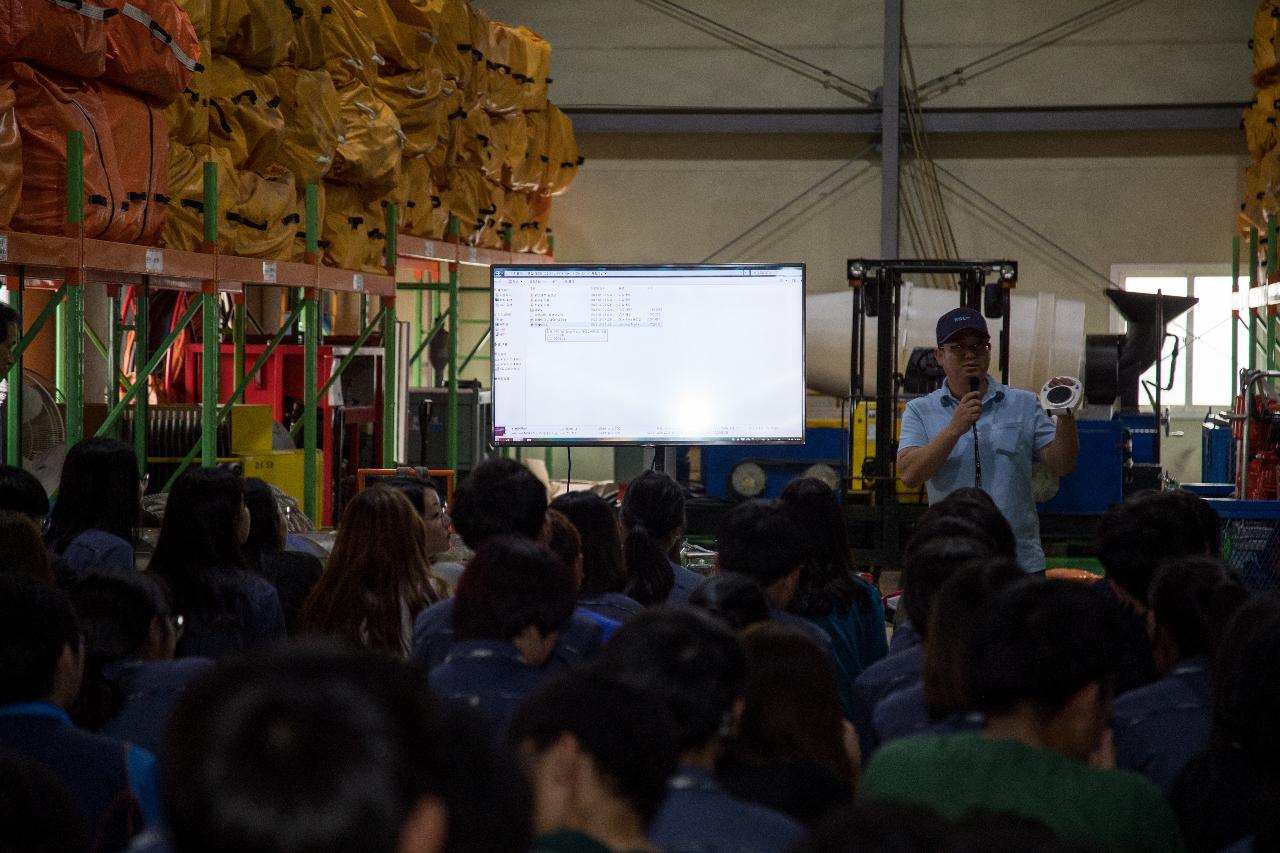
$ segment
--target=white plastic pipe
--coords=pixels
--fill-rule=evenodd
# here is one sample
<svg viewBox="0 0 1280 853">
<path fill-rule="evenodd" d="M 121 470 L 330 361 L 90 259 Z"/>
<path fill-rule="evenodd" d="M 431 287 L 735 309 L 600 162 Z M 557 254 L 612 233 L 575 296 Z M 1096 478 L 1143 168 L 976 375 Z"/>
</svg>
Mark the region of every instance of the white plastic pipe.
<svg viewBox="0 0 1280 853">
<path fill-rule="evenodd" d="M 1009 385 L 1038 393 L 1044 382 L 1056 375 L 1081 376 L 1085 341 L 1085 305 L 1081 302 L 1057 298 L 1052 292 L 1026 296 L 1014 294 L 1011 300 Z M 807 384 L 810 389 L 836 397 L 847 397 L 849 384 L 849 348 L 852 308 L 852 291 L 810 295 L 806 301 L 806 350 Z M 913 348 L 936 346 L 936 320 L 945 312 L 960 305 L 958 291 L 926 288 L 903 283 L 898 355 L 899 369 L 904 371 Z M 866 318 L 864 393 L 875 394 L 877 318 Z M 999 380 L 999 321 L 988 320 L 993 346 L 991 374 Z"/>
</svg>

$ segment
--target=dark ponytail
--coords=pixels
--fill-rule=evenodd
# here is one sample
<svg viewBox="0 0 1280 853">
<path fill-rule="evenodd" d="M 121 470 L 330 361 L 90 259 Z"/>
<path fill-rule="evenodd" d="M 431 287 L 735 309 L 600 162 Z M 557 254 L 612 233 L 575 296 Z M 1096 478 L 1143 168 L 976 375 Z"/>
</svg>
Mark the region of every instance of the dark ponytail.
<svg viewBox="0 0 1280 853">
<path fill-rule="evenodd" d="M 684 494 L 679 485 L 665 473 L 647 470 L 629 482 L 621 507 L 621 518 L 625 532 L 623 552 L 628 574 L 626 594 L 645 605 L 658 604 L 666 601 L 674 584 L 674 573 L 668 555 L 661 548 L 661 540 L 684 524 Z"/>
</svg>

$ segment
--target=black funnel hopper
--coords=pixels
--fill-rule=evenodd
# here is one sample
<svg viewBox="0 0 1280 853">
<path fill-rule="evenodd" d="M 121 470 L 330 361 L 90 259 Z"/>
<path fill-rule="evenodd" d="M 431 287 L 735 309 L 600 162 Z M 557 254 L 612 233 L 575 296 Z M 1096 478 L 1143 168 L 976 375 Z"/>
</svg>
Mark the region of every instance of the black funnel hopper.
<svg viewBox="0 0 1280 853">
<path fill-rule="evenodd" d="M 1119 359 L 1119 387 L 1122 412 L 1135 413 L 1139 410 L 1139 377 L 1154 364 L 1161 352 L 1165 332 L 1164 325 L 1183 314 L 1198 302 L 1196 297 L 1161 295 L 1124 291 L 1117 288 L 1104 291 L 1129 325 Z"/>
</svg>

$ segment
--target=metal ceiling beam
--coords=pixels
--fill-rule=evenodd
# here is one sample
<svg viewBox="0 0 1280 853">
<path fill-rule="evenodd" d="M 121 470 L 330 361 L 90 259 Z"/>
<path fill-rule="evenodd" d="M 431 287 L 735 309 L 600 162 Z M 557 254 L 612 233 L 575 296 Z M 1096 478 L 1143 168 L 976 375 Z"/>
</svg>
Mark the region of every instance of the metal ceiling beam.
<svg viewBox="0 0 1280 853">
<path fill-rule="evenodd" d="M 1037 133 L 1042 132 L 1237 129 L 1246 103 L 1121 106 L 925 109 L 924 131 L 934 134 L 967 133 Z M 627 109 L 565 108 L 578 134 L 602 133 L 619 134 L 877 134 L 881 133 L 881 109 L 834 110 L 714 109 Z"/>
</svg>

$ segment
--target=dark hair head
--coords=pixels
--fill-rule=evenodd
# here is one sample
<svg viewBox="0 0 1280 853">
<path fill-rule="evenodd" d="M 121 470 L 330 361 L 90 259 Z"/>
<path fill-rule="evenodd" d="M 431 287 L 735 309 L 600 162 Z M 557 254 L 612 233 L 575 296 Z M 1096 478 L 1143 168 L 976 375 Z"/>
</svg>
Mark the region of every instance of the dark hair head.
<svg viewBox="0 0 1280 853">
<path fill-rule="evenodd" d="M 39 528 L 28 514 L 0 509 L 0 556 L 0 572 L 11 572 L 29 575 L 49 583 L 54 583 L 54 574 Z"/>
<path fill-rule="evenodd" d="M 658 698 L 665 705 L 676 725 L 678 746 L 681 752 L 704 745 L 726 729 L 734 701 L 740 696 L 745 682 L 745 657 L 737 638 L 722 624 L 710 616 L 694 609 L 659 606 L 645 610 L 630 619 L 610 639 L 601 655 L 600 666 L 613 676 Z"/>
<path fill-rule="evenodd" d="M 476 551 L 459 580 L 454 598 L 453 621 L 455 636 L 460 640 L 477 639 L 510 640 L 531 625 L 545 636 L 562 629 L 572 615 L 578 590 L 571 569 L 545 547 L 527 538 L 504 536 L 489 539 Z"/>
<path fill-rule="evenodd" d="M 665 798 L 668 779 L 675 769 L 678 757 L 675 729 L 664 705 L 647 692 L 622 683 L 596 667 L 569 672 L 548 683 L 527 699 L 511 724 L 510 738 L 513 743 L 532 746 L 535 753 L 541 753 L 566 734 L 574 737 L 581 751 L 590 757 L 608 786 L 647 823 L 654 817 Z"/>
<path fill-rule="evenodd" d="M 0 510 L 19 512 L 32 518 L 38 524 L 42 524 L 49 513 L 49 505 L 48 496 L 40 482 L 33 474 L 20 467 L 0 464 Z"/>
<path fill-rule="evenodd" d="M 85 654 L 84 676 L 79 697 L 71 711 L 72 720 L 85 729 L 98 730 L 117 715 L 124 703 L 125 697 L 119 686 L 105 675 L 104 668 L 124 659 L 141 655 L 147 642 L 153 621 L 161 612 L 156 603 L 156 588 L 143 586 L 149 581 L 155 585 L 155 580 L 136 572 L 131 576 L 121 572 L 110 575 L 89 575 L 76 582 L 69 594 L 82 628 Z"/>
<path fill-rule="evenodd" d="M 1194 517 L 1198 525 L 1201 537 L 1208 555 L 1214 557 L 1221 557 L 1222 529 L 1222 521 L 1213 505 L 1203 497 L 1183 490 L 1175 490 L 1167 493 L 1169 501 L 1189 518 Z"/>
<path fill-rule="evenodd" d="M 15 574 L 0 574 L 0 705 L 47 700 L 53 692 L 56 667 L 64 648 L 70 646 L 78 653 L 81 647 L 81 637 L 77 619 L 66 595 L 49 584 L 28 576 Z"/>
<path fill-rule="evenodd" d="M 764 621 L 746 629 L 741 634 L 747 665 L 744 709 L 726 752 L 737 762 L 754 767 L 768 767 L 804 761 L 820 766 L 852 785 L 854 769 L 843 742 L 844 719 L 838 693 L 835 670 L 830 655 L 807 636 L 794 629 Z"/>
<path fill-rule="evenodd" d="M 547 512 L 547 523 L 550 533 L 547 547 L 569 568 L 574 569 L 582 554 L 582 539 L 576 527 L 564 514 L 553 508 L 549 508 Z"/>
<path fill-rule="evenodd" d="M 664 545 L 666 538 L 684 527 L 685 500 L 683 490 L 676 481 L 664 472 L 646 471 L 631 480 L 625 491 L 620 514 L 624 532 L 623 553 L 627 576 L 626 594 L 645 605 L 665 602 L 670 593 L 676 579 Z"/>
<path fill-rule="evenodd" d="M 853 576 L 855 572 L 850 552 L 846 521 L 835 492 L 825 483 L 817 478 L 803 477 L 790 481 L 778 498 L 801 530 L 807 547 L 807 556 L 790 610 L 808 618 L 820 618 L 835 612 L 847 612 L 855 603 L 864 610 L 872 605 L 871 592 Z"/>
<path fill-rule="evenodd" d="M 460 484 L 454 494 L 452 518 L 454 527 L 468 547 L 476 549 L 488 538 L 498 535 L 517 535 L 532 539 L 538 538 L 544 524 L 547 505 L 546 487 L 527 468 L 514 460 L 498 458 L 483 461 Z"/>
<path fill-rule="evenodd" d="M 688 605 L 704 610 L 722 620 L 732 629 L 736 631 L 769 618 L 769 603 L 763 588 L 752 578 L 742 574 L 719 572 L 704 579 L 689 594 Z"/>
<path fill-rule="evenodd" d="M 927 525 L 939 518 L 956 518 L 968 521 L 976 527 L 995 555 L 1016 559 L 1016 539 L 1008 521 L 987 492 L 977 487 L 961 487 L 948 494 L 943 500 L 930 506 L 921 519 L 920 524 Z"/>
<path fill-rule="evenodd" d="M 338 650 L 327 646 L 294 646 L 231 659 L 194 683 L 178 702 L 169 730 L 161 786 L 176 853 L 325 853 L 354 850 L 389 853 L 398 849 L 402 828 L 418 804 L 429 797 L 444 801 L 448 815 L 449 849 L 520 851 L 528 837 L 455 839 L 481 827 L 465 813 L 475 810 L 457 797 L 466 787 L 466 766 L 458 766 L 454 732 L 439 717 L 418 671 L 387 656 Z"/>
<path fill-rule="evenodd" d="M 977 709 L 989 714 L 1007 712 L 1026 703 L 1044 718 L 1053 717 L 1076 694 L 1091 683 L 1098 683 L 1104 691 L 1110 693 L 1118 663 L 1115 654 L 1118 632 L 1113 612 L 1101 604 L 1098 594 L 1082 583 L 1034 577 L 1023 579 L 1000 591 L 990 600 L 973 635 L 971 670 L 972 696 Z"/>
<path fill-rule="evenodd" d="M 727 515 L 718 530 L 717 545 L 719 566 L 722 571 L 741 573 L 750 576 L 766 588 L 804 565 L 806 555 L 804 538 L 790 514 L 778 501 L 751 500 L 736 505 Z"/>
<path fill-rule="evenodd" d="M 1237 575 L 1217 559 L 1210 557 L 1182 557 L 1165 562 L 1157 571 L 1151 587 L 1149 598 L 1158 627 L 1169 635 L 1176 645 L 1179 660 L 1201 655 L 1213 655 L 1216 651 L 1224 629 L 1234 611 L 1249 598 L 1249 592 Z"/>
<path fill-rule="evenodd" d="M 583 563 L 583 575 L 581 590 L 582 594 L 596 594 L 610 592 L 622 592 L 627 583 L 626 572 L 622 559 L 622 548 L 618 520 L 608 502 L 592 492 L 579 490 L 562 494 L 551 503 L 551 507 L 569 519 L 580 534 Z"/>
<path fill-rule="evenodd" d="M 46 539 L 54 553 L 61 553 L 78 534 L 88 529 L 100 529 L 131 543 L 141 507 L 141 501 L 137 459 L 131 446 L 110 438 L 96 437 L 83 440 L 69 450 L 61 472 L 57 499 L 50 514 L 50 524 Z"/>
<path fill-rule="evenodd" d="M 1280 765 L 1280 739 L 1276 735 L 1276 722 L 1280 717 L 1280 592 L 1271 591 L 1254 597 L 1240 606 L 1229 621 L 1217 654 L 1215 668 L 1215 704 L 1213 740 L 1217 748 L 1234 746 L 1253 769 L 1274 774 Z"/>
<path fill-rule="evenodd" d="M 422 518 L 401 491 L 378 484 L 359 493 L 346 505 L 326 568 L 305 601 L 301 615 L 302 624 L 307 630 L 343 637 L 353 643 L 397 654 L 407 654 L 403 612 L 406 607 L 411 618 L 442 596 L 433 583 Z"/>
<path fill-rule="evenodd" d="M 1213 543 L 1206 541 L 1203 517 L 1197 504 L 1191 503 L 1171 492 L 1145 491 L 1131 496 L 1105 513 L 1099 527 L 1099 542 L 1097 556 L 1106 571 L 1107 577 L 1144 605 L 1149 604 L 1148 595 L 1156 569 L 1163 560 L 1179 557 L 1211 554 Z"/>
<path fill-rule="evenodd" d="M 932 599 L 940 588 L 959 566 L 976 559 L 992 559 L 997 555 L 991 550 L 990 542 L 972 522 L 953 517 L 943 517 L 919 526 L 908 542 L 903 554 L 902 593 L 902 606 L 916 631 L 923 637 L 927 637 Z"/>
<path fill-rule="evenodd" d="M 997 592 L 1023 579 L 1026 575 L 1011 558 L 979 558 L 960 565 L 934 594 L 929 615 L 923 680 L 927 705 L 931 719 L 941 720 L 957 712 L 972 709 L 973 702 L 969 671 L 974 633 L 981 621 L 983 612 Z"/>
<path fill-rule="evenodd" d="M 6 853 L 87 853 L 90 849 L 88 835 L 79 809 L 64 785 L 49 769 L 14 755 L 0 754 L 0 826 L 4 827 Z"/>
<path fill-rule="evenodd" d="M 217 569 L 243 568 L 244 563 L 239 541 L 239 528 L 244 501 L 243 480 L 232 471 L 221 468 L 197 468 L 186 471 L 175 483 L 166 503 L 158 541 L 148 569 L 163 577 L 171 589 L 176 609 L 183 613 L 202 609 L 209 594 L 208 574 Z"/>
<path fill-rule="evenodd" d="M 437 484 L 433 479 L 406 474 L 398 474 L 378 481 L 377 485 L 391 487 L 400 491 L 408 498 L 420 515 L 426 514 L 426 491 L 434 492 L 443 499 Z"/>
<path fill-rule="evenodd" d="M 251 521 L 249 536 L 241 548 L 247 566 L 256 569 L 260 567 L 263 554 L 283 549 L 286 543 L 286 535 L 274 491 L 270 485 L 260 478 L 244 478 L 244 503 L 249 512 Z"/>
</svg>

